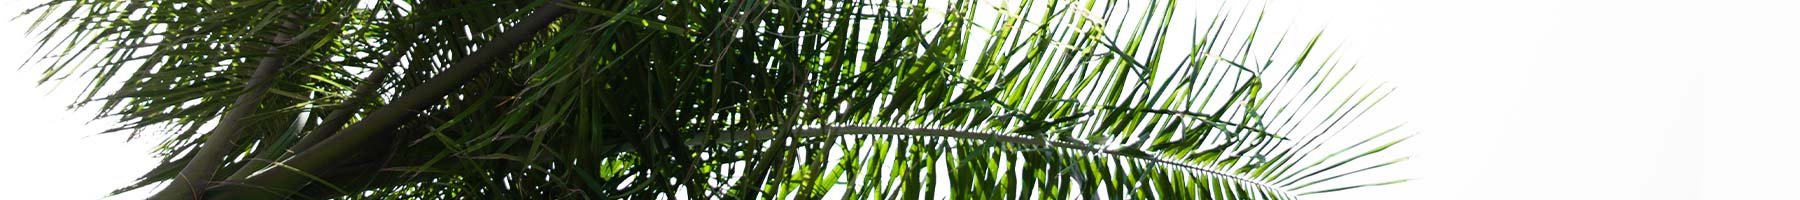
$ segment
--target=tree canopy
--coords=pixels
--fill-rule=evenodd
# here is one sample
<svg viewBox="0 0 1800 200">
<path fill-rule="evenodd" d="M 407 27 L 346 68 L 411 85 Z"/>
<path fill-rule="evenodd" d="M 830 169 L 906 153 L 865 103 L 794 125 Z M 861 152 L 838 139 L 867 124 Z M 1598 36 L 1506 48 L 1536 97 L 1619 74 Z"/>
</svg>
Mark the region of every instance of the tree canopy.
<svg viewBox="0 0 1800 200">
<path fill-rule="evenodd" d="M 1011 2 L 960 0 L 585 1 L 581 0 L 299 0 L 295 1 L 121 0 L 53 0 L 34 9 L 44 80 L 84 83 L 80 106 L 99 108 L 103 119 L 122 122 L 111 131 L 160 141 L 161 164 L 118 192 L 163 187 L 152 199 L 761 199 L 770 198 L 919 199 L 945 197 L 956 199 L 1291 199 L 1310 194 L 1402 182 L 1340 183 L 1330 180 L 1403 161 L 1376 154 L 1405 139 L 1382 132 L 1330 140 L 1392 91 L 1384 87 L 1353 87 L 1343 81 L 1354 68 L 1320 46 L 1321 33 L 1303 37 L 1263 33 L 1260 13 L 1221 6 L 1216 15 L 1188 18 L 1195 10 L 1178 9 L 1178 1 L 1026 0 Z"/>
</svg>

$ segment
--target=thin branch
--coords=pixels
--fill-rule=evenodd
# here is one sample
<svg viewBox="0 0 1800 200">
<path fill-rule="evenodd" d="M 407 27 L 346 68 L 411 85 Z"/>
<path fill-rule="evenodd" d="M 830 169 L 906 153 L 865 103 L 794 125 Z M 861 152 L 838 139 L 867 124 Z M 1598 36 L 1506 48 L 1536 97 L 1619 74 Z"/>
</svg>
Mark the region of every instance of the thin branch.
<svg viewBox="0 0 1800 200">
<path fill-rule="evenodd" d="M 363 80 L 361 84 L 354 90 L 349 99 L 345 100 L 338 108 L 327 115 L 317 128 L 309 133 L 288 150 L 292 152 L 299 152 L 313 146 L 319 142 L 341 130 L 351 117 L 360 109 L 362 105 L 366 104 L 376 96 L 375 91 L 378 90 L 400 59 L 404 56 L 406 47 L 401 47 L 383 59 L 379 68 Z"/>
</svg>

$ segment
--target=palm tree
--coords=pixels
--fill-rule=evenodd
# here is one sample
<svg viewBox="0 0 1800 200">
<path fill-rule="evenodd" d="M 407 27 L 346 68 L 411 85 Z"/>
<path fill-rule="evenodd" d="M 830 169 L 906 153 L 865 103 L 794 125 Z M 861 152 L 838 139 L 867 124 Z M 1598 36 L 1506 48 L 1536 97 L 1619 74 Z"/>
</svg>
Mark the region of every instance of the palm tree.
<svg viewBox="0 0 1800 200">
<path fill-rule="evenodd" d="M 1375 134 L 1335 143 L 1327 141 L 1392 90 L 1339 87 L 1353 65 L 1340 65 L 1333 54 L 1315 52 L 1319 34 L 1304 42 L 1266 42 L 1270 35 L 1257 33 L 1261 17 L 1222 9 L 1212 18 L 1177 18 L 1176 2 L 1025 0 L 1021 2 L 838 0 L 715 1 L 447 0 L 349 1 L 53 0 L 27 12 L 39 14 L 32 29 L 42 36 L 37 62 L 47 67 L 43 81 L 79 81 L 86 88 L 80 106 L 96 107 L 123 126 L 110 130 L 159 140 L 162 163 L 117 193 L 167 183 L 152 199 L 267 199 L 288 198 L 471 199 L 920 198 L 989 199 L 1145 198 L 1160 199 L 1291 199 L 1310 194 L 1401 182 L 1339 183 L 1327 181 L 1401 161 L 1360 162 L 1405 139 Z"/>
</svg>

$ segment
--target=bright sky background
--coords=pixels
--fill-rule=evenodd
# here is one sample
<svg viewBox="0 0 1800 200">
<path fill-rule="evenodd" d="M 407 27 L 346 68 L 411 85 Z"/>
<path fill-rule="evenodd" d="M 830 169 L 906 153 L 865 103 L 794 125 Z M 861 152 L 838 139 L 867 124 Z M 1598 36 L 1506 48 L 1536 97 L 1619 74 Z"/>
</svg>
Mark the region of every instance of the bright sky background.
<svg viewBox="0 0 1800 200">
<path fill-rule="evenodd" d="M 1370 178 L 1415 178 L 1414 182 L 1319 195 L 1311 199 L 1764 199 L 1799 196 L 1785 193 L 1800 177 L 1800 162 L 1794 159 L 1800 148 L 1800 99 L 1800 22 L 1800 2 L 1782 1 L 1526 0 L 1488 1 L 1400 0 L 1278 0 L 1269 9 L 1270 22 L 1290 22 L 1296 30 L 1326 30 L 1328 42 L 1349 44 L 1343 51 L 1358 59 L 1360 79 L 1386 82 L 1400 89 L 1359 125 L 1371 130 L 1405 122 L 1407 132 L 1420 135 L 1392 152 L 1415 157 L 1409 162 L 1359 176 Z M 64 107 L 73 101 L 73 90 L 34 85 L 39 69 L 15 70 L 34 43 L 20 34 L 27 20 L 0 25 L 0 106 L 0 159 L 0 199 L 95 199 L 135 178 L 154 164 L 147 141 L 124 142 L 123 135 L 93 135 L 112 124 L 89 121 L 92 111 L 71 112 Z M 29 4 L 22 0 L 0 0 L 0 16 L 9 17 Z"/>
</svg>

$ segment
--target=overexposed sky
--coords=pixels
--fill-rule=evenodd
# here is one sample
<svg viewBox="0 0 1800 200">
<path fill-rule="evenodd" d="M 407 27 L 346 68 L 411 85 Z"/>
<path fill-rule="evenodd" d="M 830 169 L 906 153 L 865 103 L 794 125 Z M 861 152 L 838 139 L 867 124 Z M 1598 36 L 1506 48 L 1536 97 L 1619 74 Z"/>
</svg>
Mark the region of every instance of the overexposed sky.
<svg viewBox="0 0 1800 200">
<path fill-rule="evenodd" d="M 1310 196 L 1314 199 L 1776 199 L 1800 196 L 1783 193 L 1800 179 L 1800 162 L 1793 159 L 1800 150 L 1800 131 L 1789 124 L 1800 124 L 1800 60 L 1800 3 L 1785 1 L 1644 1 L 1564 0 L 1468 1 L 1439 0 L 1274 0 L 1268 15 L 1271 24 L 1290 24 L 1297 34 L 1326 29 L 1327 44 L 1348 44 L 1341 51 L 1361 65 L 1355 77 L 1362 81 L 1383 82 L 1400 89 L 1358 125 L 1360 130 L 1377 130 L 1405 122 L 1405 132 L 1420 135 L 1390 152 L 1415 156 L 1407 163 L 1349 178 L 1372 181 L 1415 177 L 1413 182 Z M 93 113 L 67 111 L 64 106 L 73 101 L 72 88 L 50 92 L 51 87 L 34 85 L 40 69 L 15 70 L 34 42 L 19 34 L 29 21 L 12 21 L 0 26 L 0 115 L 0 159 L 0 199 L 94 199 L 129 182 L 152 165 L 149 140 L 123 144 L 123 135 L 93 135 L 112 124 L 87 121 Z M 10 16 L 29 4 L 19 0 L 0 0 L 0 15 Z"/>
<path fill-rule="evenodd" d="M 1364 77 L 1389 81 L 1401 89 L 1362 125 L 1401 120 L 1421 135 L 1402 149 L 1418 157 L 1395 169 L 1377 173 L 1420 178 L 1412 183 L 1325 195 L 1319 199 L 1785 199 L 1800 195 L 1782 194 L 1800 174 L 1791 153 L 1800 152 L 1795 112 L 1800 110 L 1800 64 L 1793 59 L 1799 54 L 1800 4 L 1790 1 L 1611 1 L 1583 0 L 1467 1 L 1421 0 L 1289 0 L 1301 20 L 1330 20 L 1329 36 L 1348 36 L 1349 53 L 1360 56 Z"/>
<path fill-rule="evenodd" d="M 36 82 L 41 76 L 42 67 L 18 68 L 27 59 L 36 41 L 21 34 L 34 18 L 10 19 L 18 13 L 40 1 L 0 0 L 0 21 L 0 36 L 0 199 L 99 199 L 113 190 L 129 184 L 161 160 L 150 153 L 156 141 L 142 140 L 126 143 L 126 134 L 95 135 L 101 131 L 116 126 L 108 121 L 88 121 L 96 116 L 92 110 L 73 112 L 67 109 L 76 98 L 80 82 L 67 82 L 65 89 L 51 90 L 56 85 L 48 84 L 39 87 Z M 146 194 L 126 194 L 114 199 L 142 199 Z"/>
</svg>

